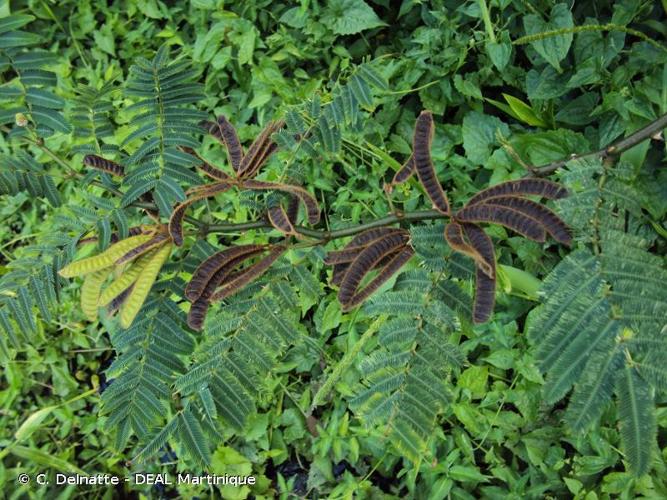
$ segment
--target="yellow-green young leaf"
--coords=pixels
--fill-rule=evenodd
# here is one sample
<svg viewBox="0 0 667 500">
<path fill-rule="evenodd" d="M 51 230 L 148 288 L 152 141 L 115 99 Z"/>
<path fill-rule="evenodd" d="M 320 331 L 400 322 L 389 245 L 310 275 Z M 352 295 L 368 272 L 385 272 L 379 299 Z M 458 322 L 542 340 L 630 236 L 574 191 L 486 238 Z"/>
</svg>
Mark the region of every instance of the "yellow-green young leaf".
<svg viewBox="0 0 667 500">
<path fill-rule="evenodd" d="M 164 247 L 160 248 L 146 266 L 134 285 L 134 287 L 126 301 L 121 308 L 120 317 L 120 323 L 122 328 L 129 328 L 142 306 L 162 266 L 168 257 L 172 249 L 172 243 L 167 243 Z"/>
<path fill-rule="evenodd" d="M 503 93 L 503 96 L 514 113 L 515 117 L 529 125 L 546 128 L 547 124 L 536 114 L 532 107 L 516 97 Z"/>
<path fill-rule="evenodd" d="M 102 286 L 112 271 L 112 267 L 108 267 L 86 275 L 81 290 L 81 309 L 89 321 L 93 322 L 97 320 L 98 314 L 98 302 Z"/>
<path fill-rule="evenodd" d="M 62 277 L 69 278 L 77 276 L 82 276 L 112 266 L 116 260 L 131 250 L 151 239 L 152 235 L 142 234 L 137 236 L 129 237 L 114 244 L 101 254 L 84 259 L 71 263 L 60 270 L 59 273 Z"/>
<path fill-rule="evenodd" d="M 148 263 L 155 255 L 159 250 L 156 249 L 151 251 L 140 258 L 127 269 L 120 273 L 112 283 L 105 289 L 104 289 L 99 297 L 98 306 L 105 306 L 134 283 L 138 278 Z"/>
<path fill-rule="evenodd" d="M 50 415 L 55 406 L 48 406 L 35 412 L 26 419 L 16 431 L 14 436 L 17 442 L 24 440 L 34 433 L 41 425 L 44 420 Z"/>
</svg>

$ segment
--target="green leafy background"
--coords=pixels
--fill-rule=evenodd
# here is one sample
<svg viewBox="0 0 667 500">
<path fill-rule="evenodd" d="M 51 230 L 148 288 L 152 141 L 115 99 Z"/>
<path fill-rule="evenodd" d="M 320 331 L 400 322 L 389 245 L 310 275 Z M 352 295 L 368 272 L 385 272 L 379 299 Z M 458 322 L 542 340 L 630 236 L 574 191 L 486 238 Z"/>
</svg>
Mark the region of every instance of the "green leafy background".
<svg viewBox="0 0 667 500">
<path fill-rule="evenodd" d="M 665 251 L 667 201 L 664 138 L 645 142 L 623 153 L 613 166 L 591 158 L 571 162 L 553 175 L 574 193 L 553 207 L 575 230 L 575 250 L 529 242 L 496 226 L 489 228 L 501 268 L 496 311 L 489 324 L 470 324 L 471 265 L 451 254 L 442 239 L 442 224 L 426 223 L 410 228 L 417 255 L 402 273 L 361 309 L 342 314 L 322 260 L 323 250 L 294 249 L 261 281 L 210 314 L 201 336 L 187 330 L 173 296 L 197 264 L 220 245 L 216 235 L 186 245 L 165 269 L 137 324 L 123 332 L 114 321 L 86 322 L 78 304 L 79 284 L 59 279 L 54 272 L 74 256 L 76 239 L 90 229 L 99 234 L 99 249 L 143 219 L 132 203 L 149 190 L 164 217 L 186 187 L 205 182 L 168 141 L 195 146 L 210 162 L 225 164 L 224 151 L 185 122 L 225 114 L 247 145 L 269 119 L 285 117 L 288 131 L 276 137 L 283 150 L 265 167 L 267 180 L 290 178 L 314 191 L 333 229 L 384 216 L 390 209 L 381 189 L 410 153 L 412 128 L 419 110 L 432 109 L 437 121 L 432 151 L 439 178 L 456 207 L 487 185 L 525 176 L 525 165 L 540 165 L 604 147 L 667 113 L 666 3 L 629 0 L 563 3 L 502 0 L 403 2 L 348 0 L 286 2 L 263 0 L 224 2 L 220 0 L 98 2 L 0 1 L 0 358 L 0 488 L 11 498 L 113 498 L 131 490 L 147 497 L 304 498 L 667 498 L 667 413 Z M 88 487 L 19 485 L 18 474 L 170 472 L 201 472 L 255 475 L 253 487 L 153 486 Z M 141 117 L 141 70 L 153 67 L 163 79 L 180 76 L 175 114 Z M 219 197 L 191 211 L 205 223 L 240 223 L 255 219 L 265 201 L 245 194 Z M 120 184 L 81 165 L 85 153 L 126 160 L 136 174 Z M 393 202 L 407 210 L 429 207 L 420 188 L 412 181 L 395 189 Z M 539 292 L 517 288 L 511 272 L 523 269 L 541 281 Z M 267 241 L 263 232 L 226 234 L 224 242 Z M 158 150 L 159 170 L 141 162 Z M 309 140 L 295 144 L 294 133 L 313 130 Z"/>
</svg>

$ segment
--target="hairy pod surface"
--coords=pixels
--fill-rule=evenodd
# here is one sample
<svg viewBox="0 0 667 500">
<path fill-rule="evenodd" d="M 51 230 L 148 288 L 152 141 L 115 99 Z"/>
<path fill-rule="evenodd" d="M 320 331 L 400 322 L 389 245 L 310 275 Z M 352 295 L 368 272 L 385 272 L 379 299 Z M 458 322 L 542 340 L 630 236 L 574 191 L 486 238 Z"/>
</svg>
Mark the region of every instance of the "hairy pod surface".
<svg viewBox="0 0 667 500">
<path fill-rule="evenodd" d="M 80 299 L 82 311 L 88 320 L 92 322 L 96 321 L 98 316 L 98 299 L 100 295 L 101 289 L 104 283 L 113 270 L 109 267 L 86 275 L 81 290 L 81 295 Z"/>
<path fill-rule="evenodd" d="M 521 212 L 542 224 L 545 230 L 557 241 L 570 247 L 572 243 L 572 237 L 567 226 L 561 218 L 548 208 L 543 205 L 528 199 L 512 197 L 495 197 L 490 200 L 493 204 L 508 207 Z"/>
<path fill-rule="evenodd" d="M 192 277 L 185 290 L 185 296 L 191 302 L 196 301 L 202 294 L 208 283 L 220 269 L 240 257 L 244 260 L 253 256 L 264 250 L 264 245 L 240 245 L 225 249 L 212 255 L 201 263 L 194 272 Z"/>
<path fill-rule="evenodd" d="M 493 243 L 490 237 L 477 225 L 468 223 L 463 225 L 463 230 L 470 244 L 481 257 L 481 261 L 477 261 L 478 266 L 490 279 L 495 279 L 495 255 Z"/>
<path fill-rule="evenodd" d="M 415 253 L 411 246 L 407 245 L 398 251 L 389 255 L 389 260 L 380 270 L 376 276 L 362 289 L 356 292 L 343 307 L 343 310 L 348 310 L 360 304 L 365 300 L 396 273 Z"/>
<path fill-rule="evenodd" d="M 121 308 L 120 313 L 120 323 L 123 328 L 129 328 L 142 306 L 162 266 L 171 252 L 172 248 L 172 244 L 168 243 L 156 251 L 155 255 L 150 260 L 145 267 L 143 271 L 134 283 L 134 287 Z"/>
<path fill-rule="evenodd" d="M 261 191 L 270 190 L 285 192 L 296 196 L 305 206 L 309 224 L 316 224 L 320 219 L 320 211 L 316 199 L 307 191 L 301 187 L 287 184 L 269 182 L 265 181 L 246 180 L 242 182 L 241 186 L 248 189 Z"/>
<path fill-rule="evenodd" d="M 432 113 L 429 111 L 422 111 L 417 119 L 413 139 L 413 154 L 415 169 L 421 183 L 424 187 L 432 203 L 434 208 L 444 214 L 450 213 L 448 200 L 444 191 L 437 178 L 434 167 L 432 162 L 430 150 L 434 129 Z"/>
<path fill-rule="evenodd" d="M 347 310 L 350 303 L 365 275 L 372 270 L 374 266 L 389 254 L 394 252 L 405 245 L 409 239 L 409 235 L 406 231 L 405 234 L 397 233 L 388 235 L 372 242 L 367 248 L 363 249 L 355 259 L 349 266 L 342 280 L 338 295 L 339 302 L 343 305 L 343 310 Z"/>
<path fill-rule="evenodd" d="M 287 213 L 281 205 L 277 204 L 268 208 L 267 211 L 269 221 L 273 227 L 277 229 L 286 236 L 291 236 L 298 235 Z"/>
<path fill-rule="evenodd" d="M 283 121 L 273 121 L 267 125 L 252 143 L 242 160 L 237 173 L 238 177 L 243 178 L 253 178 L 268 158 L 276 150 L 276 145 L 271 139 L 272 134 L 276 132 L 285 125 Z"/>
<path fill-rule="evenodd" d="M 115 162 L 101 157 L 97 155 L 89 154 L 84 157 L 83 161 L 84 165 L 91 167 L 95 169 L 100 170 L 115 176 L 122 177 L 126 174 L 123 166 Z"/>
<path fill-rule="evenodd" d="M 223 286 L 210 297 L 210 302 L 215 302 L 226 298 L 237 293 L 248 284 L 263 275 L 275 261 L 288 249 L 282 245 L 276 245 L 270 250 L 268 255 L 252 265 L 236 274 L 231 276 L 229 280 L 222 284 Z"/>
<path fill-rule="evenodd" d="M 543 179 L 535 178 L 522 179 L 504 182 L 485 189 L 476 194 L 467 202 L 466 206 L 482 203 L 486 200 L 497 197 L 533 195 L 548 199 L 560 199 L 568 196 L 568 192 L 566 188 L 555 182 Z"/>
<path fill-rule="evenodd" d="M 495 294 L 496 280 L 487 276 L 478 266 L 476 272 L 476 279 L 475 294 L 473 308 L 473 319 L 474 323 L 484 323 L 491 317 L 495 304 Z"/>
<path fill-rule="evenodd" d="M 114 244 L 101 254 L 73 262 L 61 269 L 58 273 L 61 277 L 69 278 L 77 276 L 83 276 L 89 273 L 114 265 L 116 260 L 135 248 L 150 240 L 153 236 L 149 234 L 140 234 L 140 235 L 129 237 Z"/>
<path fill-rule="evenodd" d="M 486 204 L 480 204 L 478 205 L 466 206 L 457 213 L 455 218 L 459 221 L 476 223 L 483 222 L 495 223 L 506 227 L 528 238 L 538 242 L 544 242 L 546 237 L 544 228 L 537 220 L 511 208 L 498 205 Z"/>
</svg>

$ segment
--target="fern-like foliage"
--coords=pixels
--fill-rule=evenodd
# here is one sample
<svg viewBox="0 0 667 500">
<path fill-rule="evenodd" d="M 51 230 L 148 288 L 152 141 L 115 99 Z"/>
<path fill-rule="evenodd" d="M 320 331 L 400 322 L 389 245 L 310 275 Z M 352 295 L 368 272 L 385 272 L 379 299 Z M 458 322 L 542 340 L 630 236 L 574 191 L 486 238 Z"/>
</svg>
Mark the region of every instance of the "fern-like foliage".
<svg viewBox="0 0 667 500">
<path fill-rule="evenodd" d="M 173 302 L 158 296 L 143 306 L 140 318 L 130 328 L 111 330 L 111 342 L 118 355 L 106 372 L 107 378 L 114 378 L 112 382 L 102 395 L 102 413 L 108 415 L 105 425 L 110 429 L 116 429 L 115 447 L 122 450 L 133 433 L 143 440 L 157 426 L 165 422 L 164 418 L 170 408 L 171 385 L 177 376 L 185 371 L 184 356 L 190 354 L 194 344 L 191 336 L 184 328 L 185 323 L 183 314 Z"/>
<path fill-rule="evenodd" d="M 35 142 L 51 136 L 55 133 L 70 133 L 71 127 L 63 115 L 65 100 L 53 91 L 57 83 L 57 74 L 47 69 L 58 61 L 55 54 L 39 48 L 43 41 L 39 35 L 33 31 L 29 32 L 20 29 L 35 19 L 32 15 L 16 14 L 0 18 L 0 74 L 4 83 L 0 86 L 0 125 L 8 128 L 7 137 L 12 138 L 25 138 L 27 142 Z M 54 207 L 61 203 L 54 179 L 45 167 L 24 151 L 0 157 L 0 194 L 14 194 L 21 191 L 27 191 L 31 196 L 46 197 Z"/>
<path fill-rule="evenodd" d="M 4 362 L 13 358 L 28 345 L 32 345 L 43 333 L 43 325 L 38 319 L 48 322 L 52 320 L 54 310 L 61 297 L 64 280 L 57 274 L 58 270 L 70 260 L 80 237 L 91 230 L 91 226 L 83 223 L 72 213 L 63 206 L 45 225 L 49 230 L 38 236 L 36 243 L 22 248 L 15 258 L 7 264 L 8 272 L 4 273 L 0 279 L 0 359 Z"/>
<path fill-rule="evenodd" d="M 450 370 L 461 365 L 463 357 L 457 347 L 448 341 L 449 333 L 459 328 L 457 314 L 449 307 L 438 284 L 432 281 L 428 272 L 422 268 L 400 274 L 392 291 L 374 297 L 363 307 L 369 315 L 386 315 L 387 319 L 380 328 L 377 348 L 365 357 L 359 367 L 362 377 L 362 381 L 350 403 L 352 408 L 367 424 L 385 426 L 385 433 L 393 445 L 407 458 L 416 462 L 425 456 L 429 439 L 437 422 L 436 418 L 446 407 L 448 400 L 446 381 Z"/>
<path fill-rule="evenodd" d="M 168 279 L 153 286 L 152 296 L 143 307 L 136 321 L 129 329 L 123 330 L 110 327 L 112 344 L 119 354 L 106 373 L 113 381 L 102 395 L 103 413 L 107 415 L 106 427 L 116 432 L 116 445 L 120 450 L 127 445 L 131 436 L 136 436 L 140 444 L 135 459 L 139 461 L 148 461 L 160 450 L 169 445 L 181 458 L 189 460 L 201 470 L 208 465 L 211 457 L 211 444 L 222 440 L 222 429 L 242 431 L 249 417 L 271 400 L 269 378 L 291 346 L 307 341 L 305 329 L 300 323 L 299 308 L 299 295 L 310 294 L 311 283 L 300 278 L 309 275 L 290 266 L 276 265 L 261 279 L 213 310 L 208 316 L 196 347 L 187 328 L 185 315 L 168 296 L 170 291 L 184 296 L 185 283 L 180 280 Z M 215 247 L 199 240 L 183 263 L 184 269 L 192 272 L 200 261 L 214 254 Z"/>
<path fill-rule="evenodd" d="M 373 89 L 386 90 L 388 86 L 386 79 L 369 62 L 357 67 L 345 82 L 336 81 L 326 93 L 316 95 L 306 104 L 295 107 L 286 113 L 286 129 L 276 134 L 276 141 L 282 148 L 303 151 L 308 158 L 317 159 L 326 154 L 337 154 L 344 146 L 343 129 L 360 130 L 363 122 L 363 110 L 373 108 Z M 298 176 L 297 172 L 291 174 Z"/>
<path fill-rule="evenodd" d="M 546 374 L 545 399 L 552 404 L 560 400 L 574 387 L 564 418 L 574 431 L 584 431 L 595 423 L 615 394 L 617 403 L 623 449 L 630 470 L 639 475 L 649 471 L 656 436 L 654 392 L 667 390 L 667 371 L 664 366 L 667 349 L 665 330 L 667 323 L 667 273 L 663 259 L 649 251 L 656 237 L 642 220 L 641 199 L 634 190 L 633 183 L 623 178 L 623 168 L 604 167 L 599 161 L 579 160 L 568 165 L 562 179 L 574 192 L 573 196 L 559 201 L 560 211 L 569 224 L 576 229 L 576 237 L 583 244 L 559 264 L 545 280 L 542 290 L 543 304 L 530 313 L 527 333 L 535 348 L 539 366 Z"/>
<path fill-rule="evenodd" d="M 147 192 L 151 192 L 161 215 L 168 218 L 174 204 L 186 198 L 180 183 L 198 184 L 199 180 L 191 168 L 199 162 L 195 157 L 182 151 L 180 147 L 185 146 L 193 148 L 200 144 L 191 137 L 202 129 L 197 125 L 206 115 L 189 107 L 203 97 L 203 86 L 193 81 L 199 72 L 191 67 L 187 59 L 171 61 L 168 48 L 164 46 L 159 49 L 152 62 L 139 57 L 131 69 L 124 93 L 137 102 L 129 106 L 128 111 L 137 111 L 130 123 L 136 127 L 123 141 L 122 148 L 137 143 L 128 158 L 121 161 L 128 172 L 122 183 L 127 187 L 122 200 L 125 206 L 134 201 Z"/>
</svg>

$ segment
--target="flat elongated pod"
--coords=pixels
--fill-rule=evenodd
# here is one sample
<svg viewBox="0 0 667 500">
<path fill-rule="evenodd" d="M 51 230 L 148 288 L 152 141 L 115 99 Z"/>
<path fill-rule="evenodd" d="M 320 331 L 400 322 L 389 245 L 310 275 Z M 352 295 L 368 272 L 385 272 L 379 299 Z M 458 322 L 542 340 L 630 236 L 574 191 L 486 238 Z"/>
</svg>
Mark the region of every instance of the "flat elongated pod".
<svg viewBox="0 0 667 500">
<path fill-rule="evenodd" d="M 171 243 L 167 243 L 157 251 L 153 257 L 147 264 L 143 271 L 135 282 L 132 290 L 122 307 L 120 311 L 120 324 L 122 328 L 129 328 L 142 306 L 155 281 L 162 266 L 170 254 L 172 249 Z"/>
<path fill-rule="evenodd" d="M 355 259 L 349 266 L 342 280 L 338 295 L 339 302 L 345 307 L 352 299 L 365 275 L 373 269 L 375 265 L 388 255 L 394 252 L 405 245 L 410 237 L 406 234 L 394 233 L 378 239 L 372 242 L 367 248 L 363 249 Z"/>
<path fill-rule="evenodd" d="M 272 190 L 284 192 L 294 195 L 303 203 L 306 209 L 307 219 L 310 224 L 316 224 L 320 218 L 320 211 L 316 199 L 307 191 L 301 187 L 287 184 L 269 182 L 252 180 L 246 180 L 242 182 L 241 187 L 252 190 Z"/>
<path fill-rule="evenodd" d="M 252 257 L 254 254 L 248 253 L 234 258 L 230 260 L 213 274 L 205 285 L 204 289 L 199 296 L 193 303 L 188 313 L 187 322 L 190 327 L 197 331 L 201 331 L 205 318 L 207 312 L 210 306 L 210 298 L 218 287 L 230 274 L 235 266 L 248 258 Z M 260 247 L 255 253 L 261 251 Z"/>
<path fill-rule="evenodd" d="M 189 327 L 193 330 L 197 331 L 201 331 L 205 320 L 206 314 L 210 306 L 210 302 L 206 300 L 202 299 L 197 299 L 191 306 L 187 316 L 187 323 Z"/>
<path fill-rule="evenodd" d="M 103 306 L 112 302 L 114 298 L 121 294 L 125 290 L 129 288 L 138 278 L 146 266 L 152 259 L 155 255 L 158 249 L 154 249 L 141 257 L 126 270 L 123 272 L 106 288 L 102 292 L 99 296 L 99 305 Z"/>
<path fill-rule="evenodd" d="M 349 263 L 342 263 L 340 264 L 335 264 L 333 267 L 332 277 L 330 282 L 332 285 L 339 286 L 342 282 L 343 278 L 349 267 Z"/>
<path fill-rule="evenodd" d="M 157 247 L 163 244 L 169 237 L 169 235 L 165 233 L 158 233 L 148 241 L 134 248 L 115 261 L 115 265 L 120 265 L 131 261 Z"/>
<path fill-rule="evenodd" d="M 512 197 L 498 197 L 488 200 L 495 205 L 502 205 L 517 210 L 534 219 L 543 225 L 546 231 L 557 241 L 571 247 L 572 237 L 567 226 L 555 213 L 543 205 L 528 199 Z"/>
<path fill-rule="evenodd" d="M 226 298 L 233 295 L 238 292 L 245 286 L 254 280 L 262 276 L 270 267 L 285 251 L 286 247 L 281 245 L 277 245 L 271 248 L 269 254 L 254 264 L 234 275 L 231 275 L 228 281 L 224 282 L 222 287 L 211 296 L 210 302 L 215 302 Z"/>
<path fill-rule="evenodd" d="M 351 248 L 328 252 L 323 262 L 328 265 L 332 265 L 352 262 L 365 247 L 353 247 Z"/>
<path fill-rule="evenodd" d="M 225 116 L 222 115 L 217 118 L 217 122 L 203 121 L 200 124 L 214 137 L 222 144 L 224 145 L 227 151 L 229 161 L 234 171 L 238 171 L 243 157 L 243 150 L 235 129 Z"/>
<path fill-rule="evenodd" d="M 284 208 L 278 204 L 269 207 L 267 211 L 268 218 L 271 225 L 282 233 L 287 236 L 294 236 L 298 235 Z"/>
<path fill-rule="evenodd" d="M 141 234 L 120 241 L 112 245 L 105 251 L 98 255 L 87 258 L 71 263 L 58 271 L 59 275 L 66 278 L 85 275 L 113 265 L 116 260 L 135 248 L 150 240 L 153 236 L 149 234 Z"/>
<path fill-rule="evenodd" d="M 368 229 L 354 238 L 341 250 L 330 251 L 325 258 L 324 262 L 329 265 L 341 263 L 345 263 L 353 261 L 360 252 L 371 243 L 376 240 L 390 234 L 407 234 L 404 229 L 385 227 Z"/>
<path fill-rule="evenodd" d="M 252 178 L 258 171 L 269 156 L 275 151 L 276 145 L 271 139 L 272 134 L 276 132 L 283 127 L 284 123 L 281 119 L 280 121 L 271 121 L 262 131 L 252 143 L 242 160 L 239 168 L 237 172 L 237 177 L 248 178 Z"/>
<path fill-rule="evenodd" d="M 372 228 L 366 230 L 354 236 L 353 238 L 344 248 L 348 249 L 354 247 L 363 247 L 382 236 L 398 232 L 402 232 L 405 233 L 405 231 L 399 228 L 395 228 L 384 226 L 380 227 Z"/>
<path fill-rule="evenodd" d="M 336 286 L 340 286 L 345 273 L 349 267 L 350 262 L 334 264 L 333 269 L 332 277 L 330 283 Z M 372 268 L 374 269 L 379 268 L 387 264 L 400 250 L 400 248 L 393 252 L 389 253 Z M 353 249 L 356 256 L 364 248 L 362 247 Z"/>
<path fill-rule="evenodd" d="M 473 323 L 484 323 L 489 319 L 493 311 L 495 303 L 495 292 L 496 280 L 487 276 L 478 266 L 476 272 L 476 280 L 475 295 L 473 307 Z"/>
<path fill-rule="evenodd" d="M 99 156 L 90 154 L 85 156 L 83 160 L 84 165 L 91 167 L 95 169 L 100 170 L 119 177 L 123 177 L 125 174 L 124 167 L 117 163 Z"/>
<path fill-rule="evenodd" d="M 432 203 L 434 208 L 444 214 L 449 214 L 449 203 L 445 193 L 437 178 L 430 154 L 431 143 L 434 131 L 433 118 L 430 111 L 422 111 L 417 119 L 413 139 L 413 154 L 415 169 L 421 183 L 424 187 Z"/>
<path fill-rule="evenodd" d="M 232 187 L 230 183 L 221 182 L 208 185 L 208 189 L 202 190 L 195 195 L 176 206 L 170 217 L 168 228 L 169 233 L 175 245 L 180 247 L 183 243 L 183 235 L 182 222 L 188 207 L 195 202 L 215 195 L 227 191 Z"/>
<path fill-rule="evenodd" d="M 484 204 L 480 204 L 465 207 L 457 213 L 455 218 L 459 221 L 464 222 L 488 222 L 502 225 L 534 241 L 545 242 L 545 232 L 543 226 L 533 218 L 511 208 L 498 205 Z"/>
<path fill-rule="evenodd" d="M 463 230 L 470 244 L 478 253 L 481 256 L 482 260 L 477 262 L 478 267 L 490 278 L 495 278 L 495 254 L 492 240 L 478 225 L 466 223 L 468 224 L 463 224 Z"/>
<path fill-rule="evenodd" d="M 464 234 L 463 225 L 456 222 L 449 222 L 445 228 L 445 238 L 450 247 L 454 250 L 464 254 L 472 258 L 476 263 L 482 267 L 485 273 L 492 277 L 493 277 L 492 267 L 474 246 L 467 241 Z"/>
<path fill-rule="evenodd" d="M 131 292 L 133 288 L 133 283 L 132 285 L 116 296 L 111 301 L 107 307 L 107 312 L 110 316 L 116 313 L 124 303 Z"/>
<path fill-rule="evenodd" d="M 262 245 L 238 245 L 216 253 L 212 255 L 201 263 L 194 272 L 192 278 L 185 289 L 185 296 L 191 302 L 196 301 L 202 294 L 208 283 L 220 269 L 236 259 L 240 257 L 249 258 L 263 251 L 265 247 Z"/>
<path fill-rule="evenodd" d="M 395 174 L 390 184 L 390 189 L 393 189 L 393 185 L 394 186 L 401 184 L 409 180 L 415 172 L 415 166 L 414 157 L 415 156 L 411 155 L 401 168 Z"/>
<path fill-rule="evenodd" d="M 297 224 L 299 204 L 299 199 L 295 196 L 291 195 L 287 195 L 289 199 L 288 205 L 286 210 L 286 214 L 289 220 L 293 226 Z"/>
<path fill-rule="evenodd" d="M 344 312 L 360 304 L 365 300 L 401 268 L 414 254 L 414 250 L 408 245 L 395 253 L 373 279 L 367 285 L 352 296 L 349 301 L 341 306 Z"/>
<path fill-rule="evenodd" d="M 492 198 L 508 196 L 521 196 L 534 195 L 549 199 L 559 199 L 568 196 L 568 192 L 566 188 L 552 181 L 536 178 L 527 178 L 517 180 L 504 182 L 485 189 L 473 196 L 468 202 L 466 206 L 478 204 Z"/>
<path fill-rule="evenodd" d="M 215 180 L 227 180 L 232 178 L 230 176 L 220 169 L 214 166 L 202 159 L 200 155 L 193 149 L 189 147 L 185 146 L 180 146 L 180 150 L 193 156 L 200 160 L 201 162 L 197 167 L 209 177 Z"/>
<path fill-rule="evenodd" d="M 81 290 L 81 308 L 87 319 L 92 322 L 96 321 L 98 316 L 98 300 L 102 286 L 105 281 L 112 271 L 110 267 L 86 275 Z"/>
<path fill-rule="evenodd" d="M 135 236 L 139 234 L 149 234 L 151 231 L 145 229 L 145 226 L 135 226 L 129 228 L 128 232 L 128 236 Z M 80 245 L 97 242 L 98 238 L 95 236 L 88 236 L 90 237 L 81 238 L 77 243 L 77 245 Z M 110 239 L 111 243 L 115 243 L 119 241 L 119 233 L 112 233 Z"/>
</svg>

